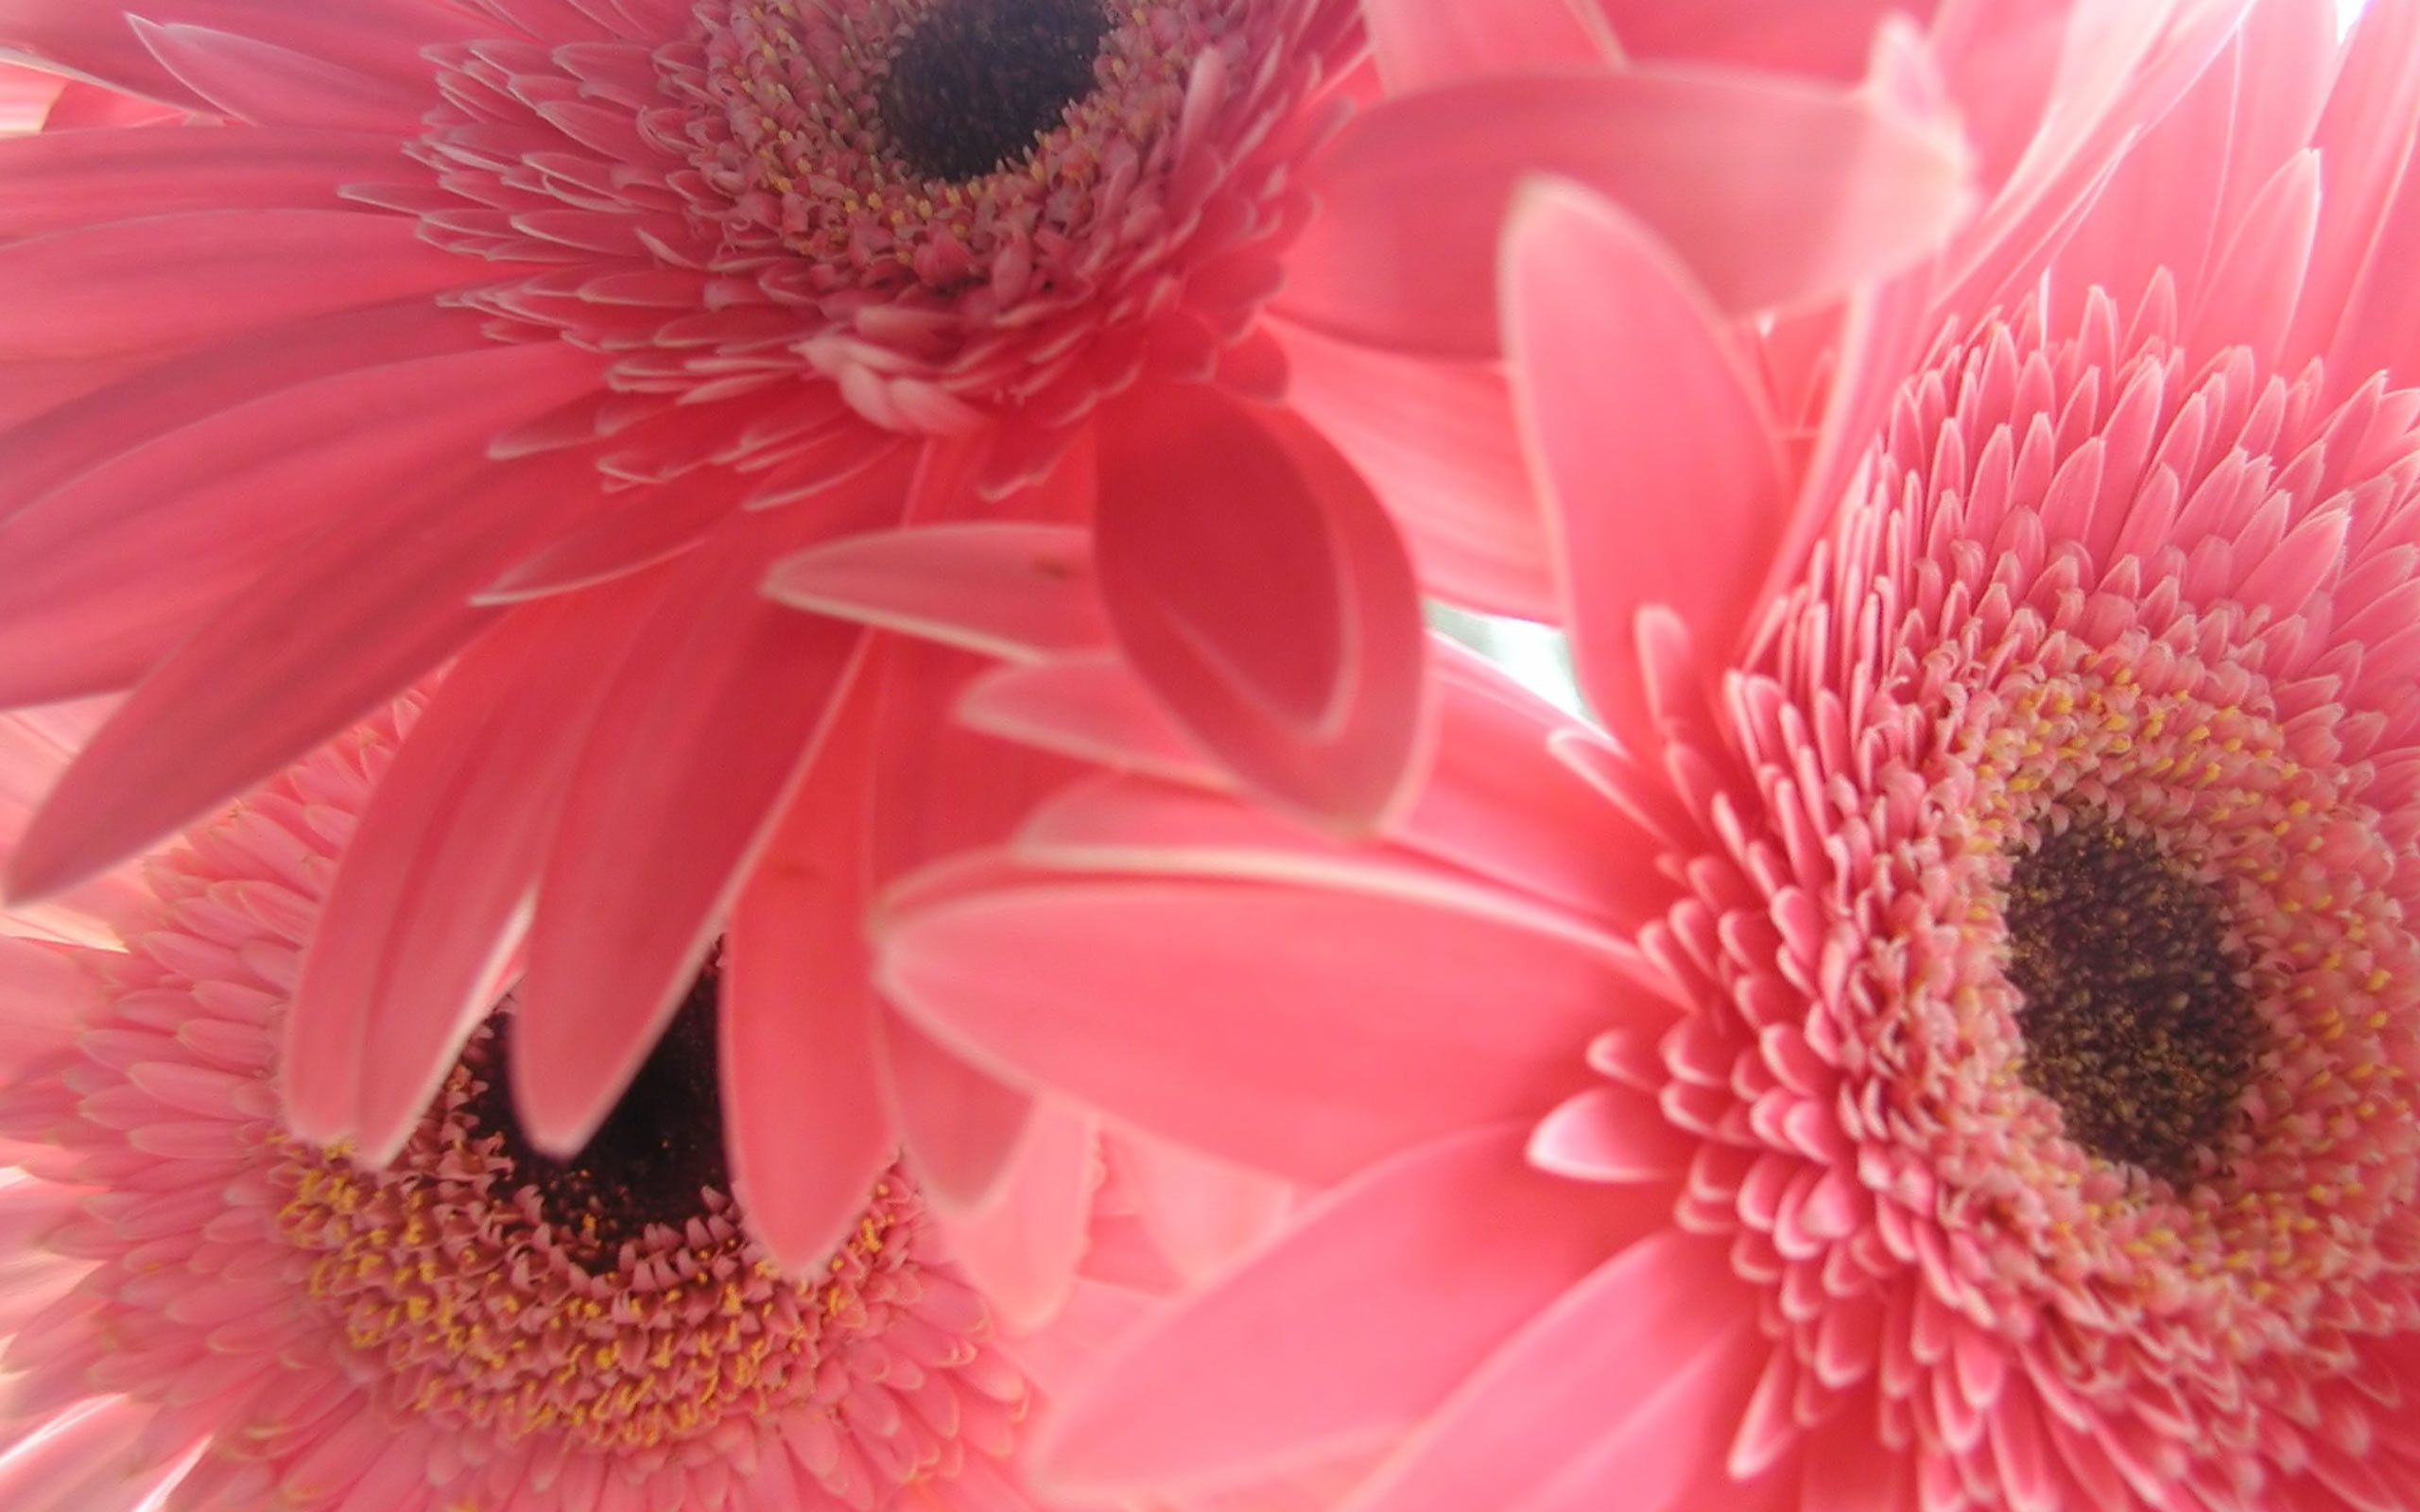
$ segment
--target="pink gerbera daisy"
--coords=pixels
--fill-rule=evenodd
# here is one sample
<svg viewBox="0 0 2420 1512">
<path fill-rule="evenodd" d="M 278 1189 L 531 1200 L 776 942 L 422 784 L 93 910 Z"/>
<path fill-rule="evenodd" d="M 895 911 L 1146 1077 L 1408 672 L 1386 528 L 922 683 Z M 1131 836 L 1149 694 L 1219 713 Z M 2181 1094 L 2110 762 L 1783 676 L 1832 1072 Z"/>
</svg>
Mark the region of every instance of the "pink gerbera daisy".
<svg viewBox="0 0 2420 1512">
<path fill-rule="evenodd" d="M 893 994 L 963 1053 L 1279 1171 L 1349 1179 L 1273 1246 L 1126 1353 L 1057 1425 L 1043 1468 L 1082 1487 L 1203 1483 L 1343 1442 L 1394 1446 L 1352 1512 L 1701 1507 L 2388 1509 L 2420 1506 L 2420 1455 L 2405 1422 L 2420 1379 L 2420 730 L 2412 570 L 2420 546 L 2420 338 L 2405 272 L 2420 209 L 2420 6 L 2381 0 L 2340 49 L 2331 6 L 2272 0 L 2039 253 L 2048 266 L 1999 293 L 1928 269 L 1860 298 L 1809 455 L 1849 450 L 1846 492 L 1789 508 L 1775 330 L 1730 325 L 1633 218 L 1567 185 L 1537 185 L 1507 232 L 1506 335 L 1561 557 L 1582 680 L 1618 745 L 1448 659 L 1438 769 L 1382 849 L 1322 840 L 1199 788 L 1129 774 L 1073 788 L 1000 850 L 929 872 L 894 894 L 880 929 Z M 1177 775 L 1176 748 L 1101 666 L 1007 678 L 975 712 Z M 1930 331 L 1911 365 L 1873 369 L 1896 320 Z"/>
<path fill-rule="evenodd" d="M 50 133 L 0 149 L 0 704 L 133 687 L 28 831 L 9 876 L 19 895 L 44 892 L 171 833 L 450 660 L 454 667 L 366 823 L 301 983 L 288 1092 L 297 1131 L 392 1154 L 501 983 L 520 971 L 519 1101 L 533 1140 L 563 1154 L 596 1127 L 717 939 L 727 938 L 748 1077 L 734 1103 L 735 1159 L 769 1175 L 754 1220 L 795 1260 L 826 1248 L 902 1136 L 932 1191 L 971 1202 L 998 1180 L 1028 1107 L 883 1016 L 861 989 L 853 922 L 865 881 L 924 847 L 983 838 L 1013 782 L 915 776 L 954 670 L 756 596 L 770 564 L 827 538 L 934 519 L 1093 523 L 1115 627 L 1189 730 L 1261 789 L 1343 825 L 1366 825 L 1400 794 L 1420 730 L 1418 605 L 1383 491 L 1443 592 L 1534 606 L 1545 586 L 1499 370 L 1460 337 L 1493 327 L 1487 280 L 1431 275 L 1484 264 L 1494 211 L 1541 124 L 1464 75 L 1573 60 L 1596 127 L 1567 168 L 1614 193 L 1703 174 L 1735 187 L 1656 220 L 1731 271 L 1742 305 L 1814 300 L 1929 247 L 1963 202 L 1962 160 L 1937 114 L 1839 85 L 1605 71 L 1606 38 L 1571 16 L 1511 50 L 1453 44 L 1494 33 L 1490 6 L 1372 6 L 1374 71 L 1346 0 L 381 0 L 354 6 L 164 0 L 137 15 L 76 0 L 0 0 L 0 43 L 40 65 L 150 103 L 147 124 Z M 1384 105 L 1321 152 L 1352 98 L 1384 83 L 1421 106 L 1383 129 Z M 1437 213 L 1407 218 L 1399 164 L 1423 156 Z M 910 810 L 871 791 L 878 769 L 935 799 Z M 946 596 L 964 576 L 916 553 L 913 580 Z"/>
<path fill-rule="evenodd" d="M 276 1049 L 300 955 L 337 855 L 402 731 L 399 717 L 364 725 L 98 898 L 113 917 L 73 931 L 13 916 L 0 945 L 0 1503 L 16 1512 L 283 1507 L 350 1512 L 1011 1512 L 1036 1507 L 1011 1464 L 1042 1379 L 1066 1374 L 1169 1273 L 1150 1238 L 1170 1231 L 1137 1197 L 1170 1194 L 1167 1169 L 1114 1168 L 1089 1202 L 1095 1280 L 1049 1330 L 1004 1342 L 993 1309 L 950 1262 L 911 1178 L 894 1167 L 866 1184 L 847 1235 L 810 1266 L 784 1267 L 746 1230 L 723 1155 L 717 1016 L 722 965 L 712 961 L 593 1140 L 562 1160 L 533 1149 L 505 1090 L 517 1041 L 511 1005 L 479 1026 L 392 1161 L 377 1171 L 290 1137 L 277 1120 Z M 0 780 L 55 767 L 72 724 L 0 720 Z M 1293 1506 L 1281 1486 L 1238 1507 Z"/>
</svg>

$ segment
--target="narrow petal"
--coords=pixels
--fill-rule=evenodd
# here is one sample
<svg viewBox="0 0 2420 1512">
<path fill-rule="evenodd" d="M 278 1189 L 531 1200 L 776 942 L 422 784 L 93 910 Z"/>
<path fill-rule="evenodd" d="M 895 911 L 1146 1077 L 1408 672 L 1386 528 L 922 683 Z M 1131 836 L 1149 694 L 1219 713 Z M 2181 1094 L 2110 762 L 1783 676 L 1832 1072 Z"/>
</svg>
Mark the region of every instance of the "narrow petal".
<svg viewBox="0 0 2420 1512">
<path fill-rule="evenodd" d="M 2260 190 L 2204 287 L 2189 328 L 2190 350 L 2207 354 L 2236 344 L 2249 348 L 2264 366 L 2273 365 L 2280 354 L 2294 310 L 2294 291 L 2300 289 L 2311 251 L 2318 218 L 2321 180 L 2317 153 L 2306 150 L 2288 160 Z"/>
<path fill-rule="evenodd" d="M 721 915 L 802 775 L 856 659 L 864 631 L 848 624 L 796 614 L 754 594 L 771 541 L 789 545 L 768 524 L 779 516 L 740 516 L 713 541 L 672 565 L 673 583 L 619 670 L 568 786 L 562 831 L 542 879 L 517 1030 L 528 1053 L 514 1059 L 516 1101 L 531 1137 L 543 1149 L 568 1152 L 582 1145 L 643 1060 L 721 926 Z"/>
<path fill-rule="evenodd" d="M 1267 323 L 1283 346 L 1290 371 L 1286 403 L 1313 421 L 1358 469 L 1393 512 L 1429 593 L 1484 610 L 1534 618 L 1551 618 L 1554 603 L 1544 531 L 1501 365 L 1412 356 L 1338 338 L 1273 318 Z"/>
<path fill-rule="evenodd" d="M 273 404 L 283 391 L 334 378 L 351 369 L 368 369 L 446 354 L 496 350 L 475 313 L 432 311 L 425 300 L 415 299 L 282 324 L 137 370 L 13 428 L 0 455 L 0 518 L 11 514 L 68 482 L 151 441 L 257 404 Z"/>
<path fill-rule="evenodd" d="M 1504 908 L 1489 896 L 1408 866 L 1375 862 L 1333 876 L 1369 889 L 1353 892 L 1172 876 L 1074 877 L 978 860 L 928 871 L 895 892 L 875 919 L 882 982 L 894 1002 L 977 1063 L 1065 1090 L 1139 1125 L 1246 1163 L 1307 1181 L 1329 1181 L 1390 1152 L 1473 1122 L 1541 1112 L 1570 1089 L 1584 1042 L 1605 1024 L 1614 988 L 1609 945 Z"/>
<path fill-rule="evenodd" d="M 943 642 L 980 654 L 1017 661 L 1107 647 L 1112 633 L 1094 587 L 1089 536 L 1076 527 L 1012 524 L 977 524 L 906 529 L 836 541 L 783 559 L 769 573 L 764 591 L 777 602 Z"/>
<path fill-rule="evenodd" d="M 1121 1131 L 1114 1137 L 1114 1155 L 1134 1177 L 1130 1188 L 1144 1230 L 1184 1280 L 1197 1285 L 1224 1271 L 1236 1258 L 1270 1237 L 1293 1205 L 1295 1188 L 1287 1183 L 1175 1143 L 1132 1131 Z"/>
<path fill-rule="evenodd" d="M 1238 1482 L 1402 1430 L 1436 1405 L 1507 1335 L 1669 1211 L 1668 1193 L 1634 1196 L 1578 1189 L 1524 1167 L 1516 1130 L 1486 1128 L 1461 1132 L 1408 1151 L 1305 1208 L 1277 1242 L 1113 1357 L 1046 1430 L 1035 1449 L 1038 1471 L 1049 1485 L 1102 1495 L 1156 1485 Z"/>
<path fill-rule="evenodd" d="M 1317 166 L 1322 212 L 1289 255 L 1288 285 L 1273 305 L 1280 314 L 1337 336 L 1425 354 L 1479 358 L 1496 351 L 1495 238 L 1518 179 L 1535 172 L 1568 177 L 1616 200 L 1669 245 L 1728 315 L 1813 303 L 1904 265 L 1940 242 L 1968 207 L 1967 163 L 1956 134 L 1859 97 L 1774 79 L 1640 70 L 1608 77 L 1532 77 L 1468 83 L 1389 101 L 1355 119 Z"/>
<path fill-rule="evenodd" d="M 358 501 L 358 511 L 276 567 L 156 668 L 83 752 L 26 834 L 9 875 L 12 897 L 52 892 L 144 848 L 282 767 L 456 652 L 496 613 L 467 607 L 468 593 L 527 539 L 593 500 L 596 481 L 585 459 L 573 455 L 438 475 L 417 490 Z"/>
<path fill-rule="evenodd" d="M 1205 388 L 1158 385 L 1128 398 L 1101 433 L 1096 552 L 1104 602 L 1124 651 L 1186 730 L 1242 778 L 1278 801 L 1349 829 L 1371 829 L 1404 795 L 1421 731 L 1424 632 L 1410 563 L 1385 513 L 1343 459 L 1299 419 L 1278 410 L 1255 413 Z"/>
<path fill-rule="evenodd" d="M 1616 1486 L 1624 1507 L 1661 1512 L 1702 1467 L 1727 1448 L 1770 1347 L 1760 1334 L 1753 1295 L 1731 1281 L 1722 1242 L 1669 1231 L 1639 1241 L 1606 1263 L 1497 1351 L 1349 1505 L 1351 1512 L 1463 1512 L 1481 1506 L 1562 1511 L 1575 1505 L 1600 1505 Z"/>
<path fill-rule="evenodd" d="M 1030 1332 L 1048 1320 L 1068 1298 L 1084 1248 L 1095 1181 L 1097 1117 L 1072 1105 L 1046 1098 L 1038 1103 L 987 1203 L 972 1211 L 941 1213 L 951 1253 L 996 1308 L 1011 1332 Z"/>
<path fill-rule="evenodd" d="M 17 295 L 0 309 L 0 357 L 28 358 L 179 349 L 228 336 L 251 327 L 496 278 L 496 266 L 465 260 L 421 240 L 415 222 L 400 216 L 339 210 L 273 209 L 166 214 L 61 231 L 0 248 L 0 281 Z"/>
<path fill-rule="evenodd" d="M 2339 331 L 2344 311 L 2380 228 L 2381 212 L 2405 169 L 2413 124 L 2420 119 L 2420 6 L 2406 0 L 2375 0 L 2364 7 L 2354 26 L 2311 142 L 2320 153 L 2323 180 L 2320 225 L 2287 356 L 2290 366 L 2326 352 Z"/>
<path fill-rule="evenodd" d="M 1852 81 L 1860 76 L 1877 26 L 1893 9 L 1921 14 L 1936 7 L 1923 3 L 1911 8 L 1896 0 L 1796 0 L 1785 7 L 1763 0 L 1700 0 L 1682 7 L 1659 0 L 1595 0 L 1625 49 L 1641 60 L 1721 63 Z"/>
<path fill-rule="evenodd" d="M 973 728 L 1054 750 L 1073 758 L 1215 787 L 1228 786 L 1223 771 L 1204 758 L 1121 657 L 1079 656 L 1028 667 L 1008 667 L 975 681 L 961 699 L 959 714 Z"/>
<path fill-rule="evenodd" d="M 1772 420 L 1688 277 L 1629 216 L 1580 188 L 1545 182 L 1524 193 L 1505 234 L 1505 337 L 1515 388 L 1546 492 L 1580 681 L 1615 729 L 1644 750 L 1655 743 L 1637 680 L 1636 614 L 1658 603 L 1685 618 L 1710 648 L 1725 649 L 1739 636 L 1785 524 L 1786 498 Z"/>
<path fill-rule="evenodd" d="M 1527 1156 L 1538 1168 L 1576 1179 L 1615 1183 L 1675 1180 L 1685 1174 L 1698 1142 L 1665 1118 L 1653 1098 L 1627 1086 L 1608 1085 L 1592 1088 L 1553 1110 L 1531 1134 Z"/>
<path fill-rule="evenodd" d="M 591 363 L 558 346 L 497 346 L 339 373 L 233 409 L 125 453 L 29 505 L 0 524 L 0 554 L 15 564 L 0 586 L 0 702 L 43 702 L 127 685 L 278 558 L 374 496 L 406 490 L 433 472 L 475 460 L 493 426 L 594 382 Z M 364 426 L 358 417 L 384 411 L 389 420 Z"/>
<path fill-rule="evenodd" d="M 398 165 L 392 136 L 315 129 L 269 129 L 233 132 L 198 131 L 178 126 L 150 129 L 51 132 L 0 142 L 0 235 L 27 237 L 119 217 L 131 203 L 154 213 L 250 208 L 329 208 L 343 184 L 394 174 Z"/>
<path fill-rule="evenodd" d="M 920 1181 L 929 1198 L 942 1211 L 974 1211 L 992 1201 L 1006 1165 L 1034 1110 L 1033 1099 L 985 1073 L 936 1043 L 901 1014 L 885 1012 L 880 1021 L 881 1046 L 897 1123 Z"/>
<path fill-rule="evenodd" d="M 147 48 L 182 83 L 236 119 L 257 125 L 314 126 L 404 134 L 412 132 L 426 106 L 425 88 L 416 91 L 398 80 L 383 78 L 274 43 L 206 26 L 155 24 L 138 16 L 128 19 Z"/>
<path fill-rule="evenodd" d="M 721 1066 L 725 1135 L 738 1193 L 754 1232 L 786 1267 L 799 1274 L 820 1263 L 846 1235 L 874 1180 L 894 1157 L 899 1140 L 882 1096 L 875 1021 L 880 1009 L 870 987 L 868 955 L 859 922 L 866 893 L 863 789 L 873 752 L 875 701 L 863 687 L 842 701 L 805 780 L 739 896 L 729 932 L 722 993 Z"/>
<path fill-rule="evenodd" d="M 616 662 L 656 596 L 650 584 L 517 610 L 459 659 L 397 753 L 349 845 L 312 937 L 286 1027 L 285 1089 L 289 1125 L 300 1137 L 324 1142 L 351 1136 L 372 1165 L 393 1159 L 475 1023 L 493 1006 L 508 958 L 520 939 L 565 778 L 603 691 L 595 668 Z"/>
<path fill-rule="evenodd" d="M 1585 70 L 1618 63 L 1622 51 L 1595 6 L 1570 0 L 1365 0 L 1362 9 L 1379 75 L 1389 95 L 1498 74 L 1561 69 Z"/>
</svg>

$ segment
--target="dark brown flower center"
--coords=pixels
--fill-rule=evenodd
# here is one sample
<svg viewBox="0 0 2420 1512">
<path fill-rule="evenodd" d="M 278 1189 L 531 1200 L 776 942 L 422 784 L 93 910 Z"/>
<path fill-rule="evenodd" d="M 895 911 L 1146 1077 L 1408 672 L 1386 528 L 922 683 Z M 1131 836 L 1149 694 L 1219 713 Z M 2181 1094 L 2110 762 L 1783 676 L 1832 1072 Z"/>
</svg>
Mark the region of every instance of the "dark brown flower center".
<svg viewBox="0 0 2420 1512">
<path fill-rule="evenodd" d="M 963 180 L 989 174 L 1032 145 L 1072 105 L 1095 89 L 1094 60 L 1112 23 L 1100 0 L 942 0 L 913 26 L 892 59 L 879 94 L 879 115 L 898 151 L 918 173 L 942 180 Z"/>
<path fill-rule="evenodd" d="M 566 1160 L 550 1158 L 532 1146 L 513 1111 L 509 1089 L 513 1016 L 500 1012 L 464 1052 L 463 1066 L 481 1084 L 465 1108 L 479 1132 L 499 1136 L 519 1182 L 535 1189 L 544 1216 L 565 1233 L 592 1241 L 605 1257 L 655 1224 L 678 1230 L 707 1211 L 705 1193 L 729 1194 L 719 1093 L 717 1040 L 719 966 L 714 962 L 697 977 L 680 1008 L 630 1086 L 588 1143 Z"/>
<path fill-rule="evenodd" d="M 2152 842 L 2088 813 L 2014 857 L 2003 910 L 2010 942 L 2009 977 L 2025 998 L 2018 1021 L 2026 1043 L 2021 1070 L 2028 1083 L 2059 1104 L 2068 1137 L 2103 1160 L 2130 1163 L 2183 1186 L 2193 1178 L 2223 1132 L 2252 1074 L 2260 1027 L 2242 964 L 2228 942 L 2224 902 Z"/>
</svg>

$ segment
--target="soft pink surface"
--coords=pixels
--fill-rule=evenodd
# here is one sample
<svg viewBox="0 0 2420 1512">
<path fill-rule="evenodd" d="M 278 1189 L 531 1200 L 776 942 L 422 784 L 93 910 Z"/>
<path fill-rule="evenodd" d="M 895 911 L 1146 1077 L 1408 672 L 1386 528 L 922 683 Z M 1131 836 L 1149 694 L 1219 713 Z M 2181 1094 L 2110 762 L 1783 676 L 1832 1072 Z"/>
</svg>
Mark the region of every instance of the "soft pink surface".
<svg viewBox="0 0 2420 1512">
<path fill-rule="evenodd" d="M 392 760 L 408 707 L 370 721 L 147 864 L 110 921 L 85 917 L 79 943 L 0 936 L 0 1495 L 12 1512 L 292 1507 L 299 1512 L 1026 1512 L 1049 1503 L 1025 1489 L 1014 1455 L 1034 1404 L 1078 1381 L 1182 1272 L 1219 1269 L 1285 1211 L 1284 1185 L 1153 1139 L 1102 1140 L 1097 1117 L 1046 1103 L 990 1206 L 943 1233 L 884 1148 L 825 1169 L 786 1127 L 752 1145 L 788 1158 L 773 1171 L 736 1164 L 745 1191 L 840 1188 L 852 1228 L 806 1266 L 773 1262 L 787 1211 L 741 1232 L 726 1199 L 679 1231 L 659 1225 L 600 1258 L 554 1223 L 493 1142 L 464 1138 L 461 1080 L 407 1090 L 413 1125 L 383 1176 L 294 1141 L 277 1119 L 281 1026 L 334 865 Z M 0 717 L 0 776 L 39 783 L 64 764 L 92 710 Z M 1309 1505 L 1315 1482 L 1287 1478 L 1203 1502 L 1124 1501 L 1131 1512 L 1251 1512 Z M 749 1023 L 727 1014 L 720 1064 L 743 1078 L 769 1055 Z M 800 1107 L 800 1088 L 743 1104 L 756 1117 Z M 786 969 L 732 956 L 725 973 Z"/>
<path fill-rule="evenodd" d="M 1111 662 L 1073 659 L 1003 672 L 968 704 L 986 727 L 1146 772 L 1075 786 L 1009 842 L 894 888 L 878 916 L 884 982 L 932 1033 L 1014 1081 L 1073 1089 L 1115 1113 L 1280 1171 L 1346 1178 L 1279 1242 L 1124 1352 L 1052 1428 L 1043 1469 L 1071 1487 L 1201 1484 L 1347 1442 L 1392 1444 L 1351 1512 L 1709 1507 L 2384 1509 L 2420 1505 L 2402 1405 L 2420 1385 L 2420 1161 L 2410 1089 L 2420 1069 L 2420 871 L 2411 566 L 2420 537 L 2420 378 L 2401 241 L 2420 191 L 2404 160 L 2420 126 L 2420 6 L 2375 3 L 2341 50 L 2325 3 L 2253 6 L 1949 7 L 1873 54 L 1868 89 L 1903 105 L 1971 95 L 1987 202 L 1938 257 L 1788 320 L 1737 321 L 1653 215 L 1558 183 L 1521 196 L 1504 239 L 1504 340 L 1584 686 L 1618 744 L 1520 697 L 1439 698 L 1438 766 L 1381 846 L 1350 846 L 1239 807 L 1184 764 Z M 2024 1045 L 2001 907 L 2012 857 L 2082 814 L 2115 814 L 2220 890 L 2250 959 L 2265 1051 L 2221 1144 L 2178 1180 L 2087 1150 L 2018 1068 Z M 1537 749 L 1578 785 L 1491 780 L 1447 752 Z M 2066 50 L 2028 43 L 2031 20 L 2065 11 Z M 1447 28 L 1391 55 L 1427 69 Z M 1439 688 L 1485 679 L 1440 657 Z"/>
</svg>

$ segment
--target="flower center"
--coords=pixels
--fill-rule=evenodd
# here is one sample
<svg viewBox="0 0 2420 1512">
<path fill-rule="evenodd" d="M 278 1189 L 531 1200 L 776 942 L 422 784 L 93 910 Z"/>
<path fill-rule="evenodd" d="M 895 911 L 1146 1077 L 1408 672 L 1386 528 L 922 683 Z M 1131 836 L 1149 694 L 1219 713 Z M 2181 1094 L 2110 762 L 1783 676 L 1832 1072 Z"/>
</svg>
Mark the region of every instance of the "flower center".
<svg viewBox="0 0 2420 1512">
<path fill-rule="evenodd" d="M 623 1242 L 641 1238 L 650 1225 L 679 1229 L 707 1211 L 708 1194 L 728 1194 L 730 1183 L 724 1155 L 716 1040 L 718 962 L 700 972 L 667 1028 L 615 1107 L 586 1145 L 566 1160 L 546 1157 L 530 1144 L 515 1115 L 510 1091 L 512 1018 L 503 1013 L 466 1050 L 463 1064 L 480 1087 L 464 1108 L 476 1130 L 496 1136 L 520 1179 L 535 1192 L 541 1211 L 561 1232 L 581 1235 L 601 1257 L 611 1257 Z"/>
<path fill-rule="evenodd" d="M 2253 1074 L 2258 1022 L 2243 968 L 2228 948 L 2226 914 L 2220 896 L 2149 841 L 2096 816 L 2085 816 L 2013 858 L 2003 913 L 2010 936 L 2009 976 L 2025 1000 L 2017 1017 L 2025 1046 L 2020 1068 L 2026 1081 L 2059 1104 L 2070 1138 L 2104 1160 L 2128 1162 L 2184 1186 L 2192 1177 L 2196 1154 L 2215 1147 Z"/>
<path fill-rule="evenodd" d="M 1095 86 L 1094 60 L 1111 23 L 1098 0 L 948 0 L 923 15 L 903 40 L 879 93 L 879 115 L 908 164 L 932 179 L 961 181 L 991 172 L 1029 146 Z"/>
<path fill-rule="evenodd" d="M 981 1309 L 959 1283 L 936 1269 L 917 1193 L 894 1171 L 875 1183 L 853 1233 L 816 1270 L 787 1275 L 746 1233 L 724 1170 L 714 1043 L 717 971 L 710 966 L 599 1134 L 569 1160 L 551 1160 L 530 1149 L 502 1089 L 511 1047 L 509 1013 L 478 1030 L 403 1153 L 387 1171 L 364 1172 L 342 1156 L 291 1143 L 275 1177 L 284 1194 L 276 1225 L 304 1264 L 311 1305 L 335 1318 L 363 1372 L 400 1412 L 512 1441 L 543 1435 L 603 1454 L 650 1454 L 709 1438 L 800 1432 L 821 1440 L 865 1438 L 847 1400 L 857 1377 L 895 1372 L 906 1356 L 966 1409 L 1011 1421 L 1024 1410 L 1023 1380 L 986 1351 Z M 962 1453 L 947 1426 L 900 1419 L 856 1451 L 809 1467 L 834 1495 L 871 1496 L 867 1474 L 900 1484 L 956 1473 Z"/>
</svg>

